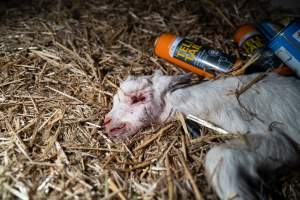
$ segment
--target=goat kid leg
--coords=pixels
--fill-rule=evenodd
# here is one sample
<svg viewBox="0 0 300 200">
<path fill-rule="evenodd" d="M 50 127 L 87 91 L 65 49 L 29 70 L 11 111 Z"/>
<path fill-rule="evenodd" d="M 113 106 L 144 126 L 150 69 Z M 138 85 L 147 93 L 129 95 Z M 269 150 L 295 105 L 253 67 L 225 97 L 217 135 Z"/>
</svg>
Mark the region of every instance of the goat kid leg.
<svg viewBox="0 0 300 200">
<path fill-rule="evenodd" d="M 225 144 L 212 148 L 206 156 L 205 165 L 207 176 L 218 196 L 222 199 L 245 199 L 249 200 L 256 199 L 267 199 L 266 192 L 267 186 L 266 181 L 275 176 L 275 172 L 283 168 L 287 171 L 290 169 L 297 169 L 300 163 L 299 152 L 297 145 L 283 133 L 277 132 L 274 132 L 262 135 L 255 134 L 246 136 L 244 135 Z"/>
</svg>

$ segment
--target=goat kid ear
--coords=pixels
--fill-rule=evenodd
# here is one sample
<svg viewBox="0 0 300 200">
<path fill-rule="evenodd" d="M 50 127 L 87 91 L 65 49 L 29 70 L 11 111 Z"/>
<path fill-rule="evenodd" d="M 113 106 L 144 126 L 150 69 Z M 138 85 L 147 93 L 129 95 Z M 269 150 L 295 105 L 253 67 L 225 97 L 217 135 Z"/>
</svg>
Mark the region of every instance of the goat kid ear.
<svg viewBox="0 0 300 200">
<path fill-rule="evenodd" d="M 127 75 L 129 76 L 125 79 L 125 81 L 129 81 L 134 79 L 135 78 L 131 75 Z"/>
<path fill-rule="evenodd" d="M 163 72 L 159 69 L 158 69 L 154 71 L 154 75 L 153 76 L 154 78 L 158 78 L 162 76 L 163 76 Z"/>
<path fill-rule="evenodd" d="M 161 70 L 155 70 L 152 76 L 152 80 L 151 80 L 154 86 L 156 86 L 160 88 L 165 87 L 169 84 L 170 80 L 169 82 L 169 76 L 164 76 Z"/>
<path fill-rule="evenodd" d="M 171 79 L 169 86 L 169 88 L 168 89 L 172 91 L 178 89 L 182 87 L 185 87 L 191 85 L 192 83 L 191 84 L 192 73 L 187 73 L 185 74 L 176 76 L 172 76 Z"/>
<path fill-rule="evenodd" d="M 164 93 L 171 91 L 171 92 L 179 88 L 185 87 L 189 85 L 191 85 L 191 81 L 192 75 L 191 73 L 187 73 L 182 75 L 174 76 L 166 76 L 159 74 L 162 72 L 158 72 L 154 74 L 152 81 L 154 88 L 158 91 Z"/>
</svg>

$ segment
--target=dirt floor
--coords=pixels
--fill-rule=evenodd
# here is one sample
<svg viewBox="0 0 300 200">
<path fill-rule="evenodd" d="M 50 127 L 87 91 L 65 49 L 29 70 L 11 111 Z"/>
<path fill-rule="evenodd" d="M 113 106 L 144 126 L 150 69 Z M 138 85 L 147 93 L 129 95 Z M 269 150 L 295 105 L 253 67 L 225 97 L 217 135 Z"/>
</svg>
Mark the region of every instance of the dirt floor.
<svg viewBox="0 0 300 200">
<path fill-rule="evenodd" d="M 187 37 L 198 43 L 211 46 L 225 52 L 241 56 L 231 38 L 237 26 L 249 22 L 256 22 L 265 18 L 279 19 L 283 17 L 291 17 L 290 13 L 278 12 L 270 11 L 267 2 L 258 3 L 254 0 L 233 1 L 229 0 L 203 1 L 171 0 L 116 1 L 102 0 L 53 0 L 15 1 L 1 2 L 0 17 L 0 180 L 0 199 L 95 199 L 202 199 L 217 199 L 204 175 L 203 159 L 208 149 L 213 145 L 224 141 L 229 137 L 208 132 L 203 128 L 204 136 L 192 139 L 185 134 L 179 121 L 152 127 L 124 140 L 109 140 L 101 127 L 104 116 L 110 109 L 113 95 L 116 91 L 120 82 L 129 74 L 140 75 L 150 74 L 156 69 L 160 69 L 167 74 L 180 74 L 182 70 L 156 57 L 153 53 L 153 45 L 156 37 L 163 32 L 170 32 Z M 296 177 L 284 177 L 276 188 L 270 188 L 278 199 L 300 199 L 300 179 Z"/>
</svg>

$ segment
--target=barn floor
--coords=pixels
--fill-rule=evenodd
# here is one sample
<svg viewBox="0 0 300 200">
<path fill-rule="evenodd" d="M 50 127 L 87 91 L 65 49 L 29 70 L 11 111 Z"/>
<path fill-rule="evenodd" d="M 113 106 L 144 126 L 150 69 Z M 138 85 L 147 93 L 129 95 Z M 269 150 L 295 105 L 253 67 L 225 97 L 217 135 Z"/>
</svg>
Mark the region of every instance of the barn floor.
<svg viewBox="0 0 300 200">
<path fill-rule="evenodd" d="M 101 127 L 105 113 L 110 109 L 113 95 L 116 91 L 120 82 L 129 74 L 139 75 L 150 74 L 156 69 L 160 69 L 167 74 L 177 74 L 181 72 L 178 68 L 156 57 L 153 53 L 154 40 L 160 33 L 168 31 L 188 37 L 198 43 L 208 45 L 232 54 L 239 55 L 231 38 L 236 26 L 269 17 L 275 19 L 292 16 L 283 12 L 279 15 L 268 10 L 268 3 L 257 4 L 256 0 L 244 1 L 217 0 L 188 1 L 146 0 L 142 1 L 76 0 L 51 0 L 19 1 L 15 0 L 6 4 L 2 2 L 0 13 L 0 171 L 0 199 L 90 199 L 202 199 L 217 199 L 204 175 L 203 160 L 206 152 L 212 145 L 222 142 L 231 137 L 212 133 L 203 129 L 204 136 L 197 138 L 191 138 L 186 135 L 179 120 L 160 126 L 154 126 L 125 140 L 109 140 Z M 272 192 L 274 197 L 286 199 L 300 199 L 300 188 L 299 177 L 284 177 Z"/>
</svg>

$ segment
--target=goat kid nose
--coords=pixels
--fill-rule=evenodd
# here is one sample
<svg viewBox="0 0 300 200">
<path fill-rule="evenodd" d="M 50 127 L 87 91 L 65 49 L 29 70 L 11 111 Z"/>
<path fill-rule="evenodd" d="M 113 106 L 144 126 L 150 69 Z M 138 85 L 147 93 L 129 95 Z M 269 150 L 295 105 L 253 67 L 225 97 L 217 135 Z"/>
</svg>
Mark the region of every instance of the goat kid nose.
<svg viewBox="0 0 300 200">
<path fill-rule="evenodd" d="M 110 117 L 107 115 L 105 115 L 104 122 L 103 121 L 103 126 L 105 126 L 109 124 L 112 120 L 111 117 Z"/>
</svg>

